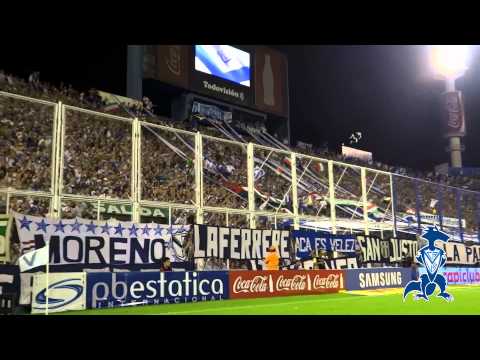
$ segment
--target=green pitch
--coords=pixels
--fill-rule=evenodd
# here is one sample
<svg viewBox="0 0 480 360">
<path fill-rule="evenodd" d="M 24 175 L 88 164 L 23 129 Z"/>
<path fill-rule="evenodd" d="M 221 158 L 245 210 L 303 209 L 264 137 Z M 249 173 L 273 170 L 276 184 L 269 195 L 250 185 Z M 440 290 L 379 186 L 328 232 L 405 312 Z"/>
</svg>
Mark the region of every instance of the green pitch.
<svg viewBox="0 0 480 360">
<path fill-rule="evenodd" d="M 154 305 L 66 312 L 60 314 L 85 315 L 237 315 L 407 315 L 411 314 L 422 315 L 480 315 L 480 287 L 474 286 L 451 286 L 447 289 L 454 297 L 454 301 L 449 303 L 442 299 L 432 296 L 430 302 L 414 301 L 411 293 L 404 303 L 402 297 L 402 289 L 372 291 L 344 292 L 333 294 L 268 298 L 254 299 L 230 300 L 210 302 Z"/>
</svg>

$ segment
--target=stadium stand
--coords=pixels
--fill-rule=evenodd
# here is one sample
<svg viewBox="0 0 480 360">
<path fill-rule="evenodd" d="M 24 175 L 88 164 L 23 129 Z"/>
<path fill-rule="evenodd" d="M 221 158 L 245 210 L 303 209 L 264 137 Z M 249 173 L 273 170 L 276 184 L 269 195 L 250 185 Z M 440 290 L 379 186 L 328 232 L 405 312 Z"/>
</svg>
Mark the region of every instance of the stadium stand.
<svg viewBox="0 0 480 360">
<path fill-rule="evenodd" d="M 127 118 L 137 117 L 143 122 L 141 147 L 142 199 L 146 200 L 191 205 L 195 203 L 194 134 L 185 132 L 198 130 L 206 136 L 203 141 L 204 169 L 204 206 L 248 210 L 247 181 L 247 143 L 251 142 L 279 150 L 275 152 L 255 147 L 255 201 L 257 210 L 290 215 L 292 210 L 291 167 L 288 151 L 298 153 L 297 163 L 299 214 L 307 216 L 328 217 L 330 213 L 329 200 L 327 159 L 422 179 L 414 184 L 406 177 L 398 178 L 397 211 L 409 213 L 418 205 L 421 211 L 436 213 L 439 185 L 445 187 L 443 203 L 443 216 L 456 217 L 455 194 L 444 186 L 453 186 L 472 191 L 480 190 L 480 178 L 470 177 L 437 175 L 375 162 L 366 163 L 359 160 L 349 159 L 324 149 L 311 151 L 287 146 L 259 126 L 256 129 L 237 122 L 221 123 L 207 118 L 195 123 L 172 121 L 152 114 L 153 105 L 147 97 L 137 106 L 123 104 L 109 109 L 95 89 L 80 93 L 70 85 L 61 84 L 57 87 L 39 80 L 39 74 L 32 74 L 28 81 L 0 71 L 0 91 L 68 105 Z M 112 121 L 87 112 L 72 111 L 66 114 L 63 173 L 64 193 L 127 200 L 131 199 L 131 125 L 126 121 Z M 51 188 L 53 113 L 51 106 L 31 102 L 26 106 L 25 101 L 11 97 L 2 97 L 0 104 L 0 187 L 49 192 Z M 345 202 L 360 201 L 362 192 L 359 168 L 337 165 L 333 168 L 336 181 L 335 197 Z M 391 197 L 389 177 L 384 173 L 367 172 L 368 203 L 387 212 Z M 49 201 L 37 198 L 12 198 L 11 210 L 33 215 L 48 214 Z M 62 216 L 93 218 L 98 216 L 88 202 L 63 201 Z M 462 207 L 462 215 L 466 220 L 468 233 L 477 232 L 476 205 Z M 225 224 L 225 213 L 206 212 L 205 224 Z M 229 215 L 229 226 L 247 227 L 249 222 L 245 215 Z M 337 203 L 339 216 L 358 217 L 349 207 Z M 257 227 L 271 227 L 272 218 L 261 217 Z M 180 131 L 168 131 L 148 125 L 149 123 L 166 126 Z M 307 156 L 321 157 L 325 162 L 313 160 Z"/>
</svg>

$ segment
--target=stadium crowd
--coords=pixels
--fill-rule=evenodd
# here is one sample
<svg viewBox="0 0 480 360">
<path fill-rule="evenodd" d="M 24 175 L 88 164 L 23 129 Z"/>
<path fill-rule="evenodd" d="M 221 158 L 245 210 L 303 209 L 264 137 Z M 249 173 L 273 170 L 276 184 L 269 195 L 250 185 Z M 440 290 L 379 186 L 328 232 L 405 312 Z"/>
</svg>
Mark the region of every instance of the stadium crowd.
<svg viewBox="0 0 480 360">
<path fill-rule="evenodd" d="M 70 194 L 105 197 L 106 201 L 113 199 L 131 199 L 131 124 L 129 119 L 124 121 L 67 108 L 65 118 L 63 193 Z M 51 172 L 54 113 L 53 106 L 2 95 L 0 102 L 0 188 L 8 187 L 49 192 L 52 186 Z M 186 130 L 198 130 L 203 134 L 222 139 L 258 143 L 281 149 L 279 145 L 261 133 L 266 129 L 250 127 L 234 122 L 223 125 L 209 120 L 185 122 L 173 121 L 153 115 L 153 105 L 148 98 L 130 105 L 109 106 L 95 89 L 80 93 L 70 85 L 61 84 L 57 87 L 41 81 L 39 73 L 32 74 L 27 81 L 0 71 L 0 90 L 11 93 L 54 102 L 60 102 L 76 107 L 131 118 L 135 116 L 150 123 Z M 142 200 L 195 204 L 194 137 L 185 133 L 169 131 L 142 123 L 141 176 Z M 419 178 L 417 198 L 413 181 L 403 177 L 397 177 L 397 211 L 413 214 L 418 200 L 422 212 L 436 214 L 441 206 L 443 216 L 456 218 L 455 192 L 446 188 L 439 197 L 438 184 L 454 186 L 470 190 L 480 190 L 480 179 L 473 177 L 449 176 L 425 173 L 375 162 L 366 163 L 356 159 L 349 159 L 328 150 L 307 150 L 294 147 L 289 150 L 304 154 Z M 237 209 L 248 209 L 246 144 L 239 145 L 207 138 L 203 141 L 204 169 L 204 205 Z M 287 153 L 256 148 L 254 153 L 255 161 L 255 201 L 257 209 L 285 215 L 292 212 L 292 198 L 290 157 Z M 327 163 L 300 156 L 297 161 L 299 211 L 301 215 L 330 216 Z M 335 198 L 358 203 L 361 199 L 360 169 L 334 165 Z M 367 171 L 368 207 L 377 207 L 388 213 L 391 200 L 389 176 Z M 49 213 L 49 197 L 13 197 L 10 202 L 12 209 L 34 215 Z M 62 211 L 64 217 L 78 216 L 96 218 L 97 214 L 89 202 L 64 201 Z M 462 198 L 462 217 L 466 219 L 468 233 L 477 230 L 476 198 L 468 196 Z M 212 213 L 204 219 L 209 224 L 222 225 L 226 223 L 225 213 Z M 362 215 L 345 206 L 337 210 L 337 216 L 362 219 Z M 230 215 L 229 226 L 248 226 L 246 216 Z M 273 219 L 260 216 L 257 226 L 271 226 Z"/>
</svg>

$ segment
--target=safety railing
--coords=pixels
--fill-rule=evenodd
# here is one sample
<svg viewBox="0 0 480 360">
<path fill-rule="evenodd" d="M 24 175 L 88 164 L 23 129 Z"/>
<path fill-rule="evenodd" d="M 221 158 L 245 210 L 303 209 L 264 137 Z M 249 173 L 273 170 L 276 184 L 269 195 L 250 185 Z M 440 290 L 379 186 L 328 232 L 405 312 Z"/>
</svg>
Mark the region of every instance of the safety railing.
<svg viewBox="0 0 480 360">
<path fill-rule="evenodd" d="M 373 169 L 288 151 L 259 144 L 243 143 L 159 125 L 134 118 L 127 118 L 7 93 L 0 91 L 0 159 L 4 174 L 0 181 L 0 212 L 16 211 L 28 214 L 70 218 L 77 216 L 92 219 L 117 219 L 137 222 L 184 223 L 189 215 L 194 215 L 196 222 L 215 225 L 258 228 L 287 226 L 312 228 L 339 233 L 417 232 L 426 224 L 435 224 L 446 229 L 460 239 L 478 240 L 478 226 L 480 222 L 480 193 L 429 182 Z"/>
</svg>

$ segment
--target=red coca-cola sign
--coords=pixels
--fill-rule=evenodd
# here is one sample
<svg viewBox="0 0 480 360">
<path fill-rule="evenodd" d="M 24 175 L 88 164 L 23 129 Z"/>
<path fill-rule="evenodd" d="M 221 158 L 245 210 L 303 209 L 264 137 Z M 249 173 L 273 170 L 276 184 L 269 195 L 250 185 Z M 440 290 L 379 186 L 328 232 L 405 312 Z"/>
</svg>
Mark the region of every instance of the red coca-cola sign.
<svg viewBox="0 0 480 360">
<path fill-rule="evenodd" d="M 344 274 L 342 270 L 316 270 L 300 271 L 287 270 L 283 271 L 231 271 L 229 274 L 230 298 L 248 298 L 278 296 L 314 294 L 338 292 L 339 290 L 344 288 Z"/>
<path fill-rule="evenodd" d="M 268 276 L 257 275 L 252 278 L 247 278 L 240 276 L 234 279 L 233 287 L 237 293 L 258 293 L 265 292 L 268 287 Z M 244 271 L 243 274 L 247 274 Z"/>
<path fill-rule="evenodd" d="M 330 274 L 327 276 L 323 276 L 318 274 L 314 276 L 312 288 L 317 289 L 334 289 L 339 288 L 344 284 L 340 285 L 341 281 L 343 284 L 343 278 L 342 280 L 340 274 Z"/>
</svg>

